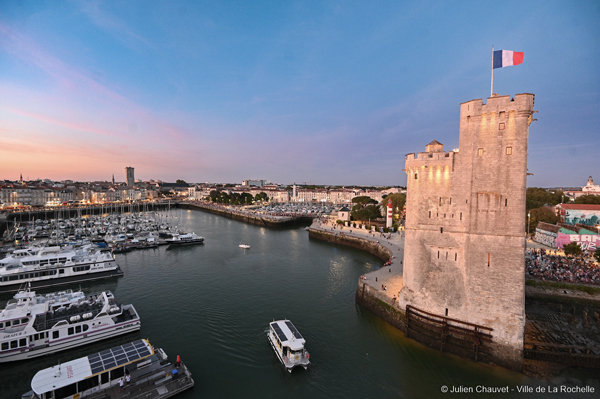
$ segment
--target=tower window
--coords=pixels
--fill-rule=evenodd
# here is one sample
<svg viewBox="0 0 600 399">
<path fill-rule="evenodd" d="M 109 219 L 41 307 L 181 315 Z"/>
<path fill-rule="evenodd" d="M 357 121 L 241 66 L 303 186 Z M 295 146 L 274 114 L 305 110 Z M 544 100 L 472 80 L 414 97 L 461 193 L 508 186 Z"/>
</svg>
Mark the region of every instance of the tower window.
<svg viewBox="0 0 600 399">
<path fill-rule="evenodd" d="M 445 316 L 448 316 L 448 308 L 446 308 L 445 311 Z"/>
<path fill-rule="evenodd" d="M 460 219 L 462 222 L 462 212 L 460 212 Z"/>
<path fill-rule="evenodd" d="M 478 148 L 478 156 L 483 156 L 483 148 Z"/>
<path fill-rule="evenodd" d="M 506 155 L 512 155 L 512 147 L 506 147 Z"/>
<path fill-rule="evenodd" d="M 505 130 L 505 123 L 499 123 L 499 130 Z"/>
<path fill-rule="evenodd" d="M 440 251 L 437 252 L 438 260 L 440 256 Z"/>
<path fill-rule="evenodd" d="M 455 261 L 457 261 L 457 253 L 455 253 Z"/>
<path fill-rule="evenodd" d="M 418 174 L 416 172 L 414 175 L 414 179 L 417 180 L 417 178 Z"/>
<path fill-rule="evenodd" d="M 429 218 L 431 218 L 431 211 L 429 211 Z"/>
<path fill-rule="evenodd" d="M 440 228 L 440 233 L 443 233 L 443 227 Z"/>
<path fill-rule="evenodd" d="M 500 118 L 504 118 L 505 116 L 505 111 L 501 111 L 500 113 L 499 111 L 499 116 Z"/>
<path fill-rule="evenodd" d="M 505 208 L 507 205 L 507 199 L 505 199 Z"/>
<path fill-rule="evenodd" d="M 491 255 L 489 252 L 488 255 L 487 266 L 490 267 L 490 261 Z"/>
</svg>

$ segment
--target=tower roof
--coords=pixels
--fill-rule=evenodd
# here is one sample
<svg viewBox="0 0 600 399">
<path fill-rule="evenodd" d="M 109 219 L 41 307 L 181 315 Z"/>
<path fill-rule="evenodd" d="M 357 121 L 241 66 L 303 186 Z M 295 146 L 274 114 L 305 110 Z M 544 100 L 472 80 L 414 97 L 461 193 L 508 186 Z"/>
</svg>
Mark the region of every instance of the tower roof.
<svg viewBox="0 0 600 399">
<path fill-rule="evenodd" d="M 429 145 L 427 146 L 432 145 L 443 145 L 443 144 L 434 139 L 433 141 L 426 145 Z"/>
</svg>

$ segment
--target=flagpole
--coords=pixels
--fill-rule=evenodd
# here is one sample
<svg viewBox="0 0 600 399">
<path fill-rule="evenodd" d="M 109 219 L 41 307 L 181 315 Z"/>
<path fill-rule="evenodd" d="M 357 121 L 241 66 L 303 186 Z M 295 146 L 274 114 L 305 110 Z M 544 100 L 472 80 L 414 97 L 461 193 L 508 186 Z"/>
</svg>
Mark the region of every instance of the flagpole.
<svg viewBox="0 0 600 399">
<path fill-rule="evenodd" d="M 494 55 L 494 46 L 492 46 L 492 62 L 491 79 L 491 90 L 490 97 L 492 97 L 493 93 L 493 79 Z"/>
</svg>

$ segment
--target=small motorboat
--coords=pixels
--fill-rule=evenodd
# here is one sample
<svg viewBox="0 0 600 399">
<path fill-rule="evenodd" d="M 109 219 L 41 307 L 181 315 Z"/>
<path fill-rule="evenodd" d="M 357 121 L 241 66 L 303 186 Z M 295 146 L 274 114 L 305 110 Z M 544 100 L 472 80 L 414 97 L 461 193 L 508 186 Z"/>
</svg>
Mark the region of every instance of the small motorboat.
<svg viewBox="0 0 600 399">
<path fill-rule="evenodd" d="M 246 249 L 250 249 L 250 245 L 243 243 L 238 246 L 241 248 Z"/>
</svg>

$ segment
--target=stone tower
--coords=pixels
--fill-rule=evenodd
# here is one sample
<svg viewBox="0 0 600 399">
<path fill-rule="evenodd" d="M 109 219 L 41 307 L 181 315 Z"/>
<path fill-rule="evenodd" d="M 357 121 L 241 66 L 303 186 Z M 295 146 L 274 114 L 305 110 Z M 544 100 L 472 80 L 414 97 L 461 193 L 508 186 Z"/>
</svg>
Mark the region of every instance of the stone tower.
<svg viewBox="0 0 600 399">
<path fill-rule="evenodd" d="M 128 189 L 133 187 L 135 182 L 134 175 L 134 168 L 132 167 L 126 167 L 126 181 Z"/>
<path fill-rule="evenodd" d="M 407 174 L 406 231 L 403 284 L 399 303 L 403 306 L 409 304 L 428 312 L 492 328 L 494 352 L 502 364 L 516 370 L 522 368 L 525 317 L 524 305 L 525 200 L 527 168 L 528 130 L 533 116 L 534 94 L 518 94 L 513 98 L 495 95 L 487 99 L 487 105 L 480 99 L 461 104 L 459 149 L 445 153 L 441 143 L 434 141 L 427 145 L 425 153 L 407 154 L 405 170 Z"/>
</svg>

